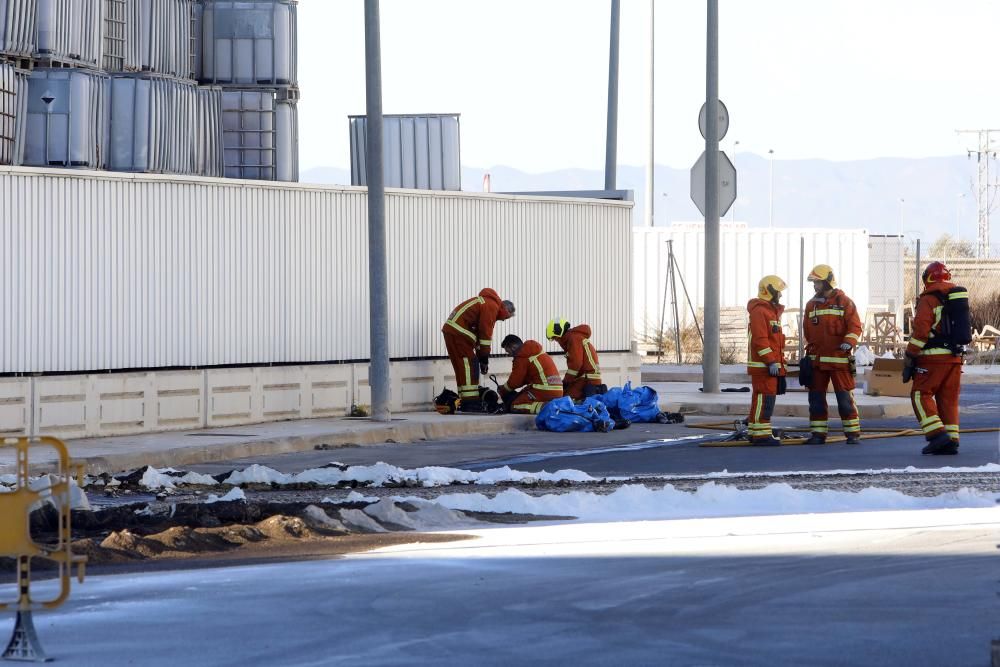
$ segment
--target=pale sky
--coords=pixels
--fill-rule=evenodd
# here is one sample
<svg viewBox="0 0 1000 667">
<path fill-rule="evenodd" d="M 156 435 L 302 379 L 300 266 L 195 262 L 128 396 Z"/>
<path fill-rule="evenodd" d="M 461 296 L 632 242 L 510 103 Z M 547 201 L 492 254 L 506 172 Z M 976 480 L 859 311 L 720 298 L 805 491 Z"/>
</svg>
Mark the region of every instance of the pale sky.
<svg viewBox="0 0 1000 667">
<path fill-rule="evenodd" d="M 836 160 L 964 154 L 974 139 L 955 135 L 955 129 L 997 127 L 1000 122 L 1000 100 L 993 32 L 1000 23 L 1000 1 L 981 0 L 720 0 L 720 98 L 727 104 L 733 121 L 722 146 L 762 154 L 773 148 L 776 159 L 821 158 Z M 462 164 L 475 167 L 506 165 L 532 173 L 565 168 L 603 169 L 610 0 L 381 0 L 383 101 L 384 113 L 461 113 Z M 365 113 L 363 0 L 299 0 L 301 167 L 349 167 L 348 115 Z M 705 146 L 697 128 L 697 113 L 704 99 L 705 7 L 704 0 L 656 0 L 656 163 L 689 168 Z M 619 164 L 642 165 L 647 161 L 648 0 L 622 0 Z"/>
</svg>

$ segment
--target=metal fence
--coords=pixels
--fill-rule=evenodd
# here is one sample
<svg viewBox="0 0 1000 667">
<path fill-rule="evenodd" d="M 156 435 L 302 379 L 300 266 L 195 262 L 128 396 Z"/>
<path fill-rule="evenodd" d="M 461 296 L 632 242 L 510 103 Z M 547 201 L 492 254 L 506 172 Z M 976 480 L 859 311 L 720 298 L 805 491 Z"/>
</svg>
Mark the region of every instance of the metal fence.
<svg viewBox="0 0 1000 667">
<path fill-rule="evenodd" d="M 0 309 L 6 321 L 0 340 L 0 373 L 19 373 L 332 361 L 367 359 L 369 345 L 366 190 L 360 188 L 238 182 L 219 179 L 0 167 L 0 201 L 4 201 L 5 221 L 0 228 Z M 508 333 L 543 340 L 546 321 L 556 315 L 591 324 L 600 350 L 628 350 L 631 342 L 631 203 L 469 193 L 436 193 L 396 190 L 387 194 L 391 351 L 392 358 L 445 356 L 439 328 L 452 307 L 488 285 L 517 304 L 517 317 L 498 326 L 495 340 Z"/>
</svg>

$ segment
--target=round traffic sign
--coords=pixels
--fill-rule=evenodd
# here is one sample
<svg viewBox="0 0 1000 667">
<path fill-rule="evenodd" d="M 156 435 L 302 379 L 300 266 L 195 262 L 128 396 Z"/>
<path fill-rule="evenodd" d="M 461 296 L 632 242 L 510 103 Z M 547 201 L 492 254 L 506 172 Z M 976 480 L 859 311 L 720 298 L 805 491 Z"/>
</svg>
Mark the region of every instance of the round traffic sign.
<svg viewBox="0 0 1000 667">
<path fill-rule="evenodd" d="M 721 140 L 726 136 L 729 126 L 729 113 L 725 104 L 720 99 L 718 102 L 718 139 Z M 699 129 L 703 137 L 706 138 L 707 128 L 707 103 L 703 103 L 699 113 L 699 120 L 698 118 Z"/>
</svg>

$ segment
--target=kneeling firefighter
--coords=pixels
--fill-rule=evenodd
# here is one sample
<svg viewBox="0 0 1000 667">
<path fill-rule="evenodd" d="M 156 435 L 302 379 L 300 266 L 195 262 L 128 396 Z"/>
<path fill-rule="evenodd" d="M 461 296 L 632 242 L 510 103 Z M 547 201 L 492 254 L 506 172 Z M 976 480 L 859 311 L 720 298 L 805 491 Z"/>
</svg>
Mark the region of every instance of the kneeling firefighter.
<svg viewBox="0 0 1000 667">
<path fill-rule="evenodd" d="M 751 377 L 753 390 L 748 425 L 748 433 L 751 445 L 766 446 L 780 445 L 780 441 L 773 437 L 771 421 L 777 395 L 785 393 L 786 385 L 786 368 L 783 354 L 785 340 L 780 319 L 785 307 L 780 304 L 781 293 L 787 286 L 779 276 L 769 275 L 761 279 L 758 286 L 758 296 L 748 302 L 749 323 L 748 328 L 749 336 L 748 373 Z"/>
<path fill-rule="evenodd" d="M 922 454 L 941 455 L 957 454 L 959 446 L 959 402 L 962 367 L 964 360 L 965 346 L 971 342 L 972 333 L 967 290 L 952 283 L 951 271 L 942 262 L 931 262 L 922 274 L 924 289 L 918 299 L 910 337 L 905 353 L 907 361 L 903 371 L 903 383 L 912 380 L 911 401 L 916 416 L 928 442 L 922 450 Z"/>
<path fill-rule="evenodd" d="M 827 387 L 832 382 L 847 444 L 860 443 L 860 420 L 853 394 L 856 384 L 850 358 L 864 330 L 854 302 L 838 287 L 833 270 L 829 265 L 820 264 L 813 268 L 806 279 L 813 283 L 815 295 L 806 305 L 803 322 L 803 333 L 806 345 L 805 349 L 809 361 L 802 364 L 803 373 L 811 372 L 811 378 L 803 378 L 808 390 L 811 438 L 805 444 L 824 444 L 828 433 Z"/>
<path fill-rule="evenodd" d="M 567 369 L 562 381 L 564 395 L 576 400 L 599 392 L 602 384 L 597 351 L 591 341 L 591 327 L 585 323 L 570 328 L 570 323 L 562 318 L 553 318 L 546 327 L 546 339 L 556 341 L 566 354 Z"/>
<path fill-rule="evenodd" d="M 544 404 L 552 400 L 563 396 L 563 391 L 558 370 L 553 360 L 543 349 L 539 342 L 532 340 L 523 341 L 515 335 L 507 335 L 500 345 L 512 359 L 512 371 L 506 382 L 498 388 L 508 412 L 527 414 L 538 414 Z"/>
</svg>

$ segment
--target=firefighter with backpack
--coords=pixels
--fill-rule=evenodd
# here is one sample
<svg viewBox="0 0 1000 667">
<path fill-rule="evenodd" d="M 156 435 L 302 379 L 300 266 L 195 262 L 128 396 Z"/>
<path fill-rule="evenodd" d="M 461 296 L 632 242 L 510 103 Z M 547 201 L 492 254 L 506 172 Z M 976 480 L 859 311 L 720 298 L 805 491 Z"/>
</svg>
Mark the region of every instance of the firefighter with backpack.
<svg viewBox="0 0 1000 667">
<path fill-rule="evenodd" d="M 915 414 L 928 443 L 921 452 L 926 455 L 950 455 L 959 453 L 959 405 L 961 374 L 966 344 L 971 343 L 971 324 L 967 289 L 951 283 L 952 275 L 944 263 L 935 261 L 928 265 L 922 275 L 924 289 L 918 298 L 909 341 L 906 350 L 906 363 L 902 375 L 903 383 L 913 381 L 911 400 Z"/>
</svg>

